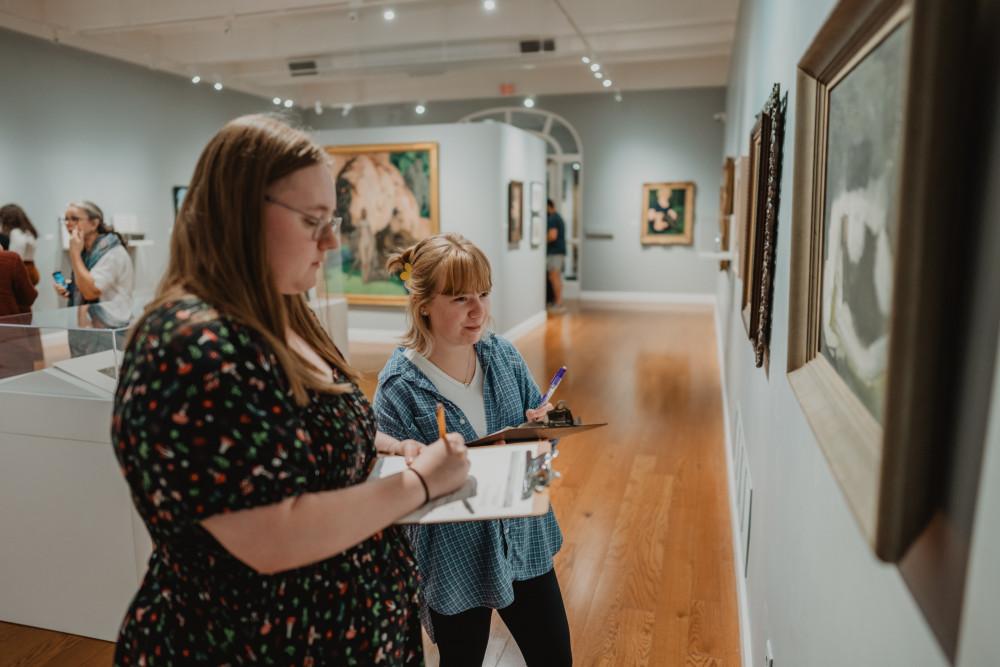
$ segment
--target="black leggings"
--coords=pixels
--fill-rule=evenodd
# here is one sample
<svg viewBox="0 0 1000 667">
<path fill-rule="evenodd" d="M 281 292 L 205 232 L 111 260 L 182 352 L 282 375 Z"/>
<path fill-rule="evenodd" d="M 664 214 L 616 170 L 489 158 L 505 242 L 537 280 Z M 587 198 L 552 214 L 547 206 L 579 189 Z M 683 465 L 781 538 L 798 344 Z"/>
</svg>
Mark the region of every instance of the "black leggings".
<svg viewBox="0 0 1000 667">
<path fill-rule="evenodd" d="M 513 582 L 514 601 L 510 606 L 497 610 L 516 642 L 528 666 L 560 667 L 573 665 L 567 617 L 555 572 L 553 568 L 548 573 L 532 579 Z M 431 614 L 435 638 L 440 654 L 440 667 L 469 667 L 483 664 L 489 639 L 492 608 L 478 607 L 453 615 L 439 614 L 432 609 Z"/>
</svg>

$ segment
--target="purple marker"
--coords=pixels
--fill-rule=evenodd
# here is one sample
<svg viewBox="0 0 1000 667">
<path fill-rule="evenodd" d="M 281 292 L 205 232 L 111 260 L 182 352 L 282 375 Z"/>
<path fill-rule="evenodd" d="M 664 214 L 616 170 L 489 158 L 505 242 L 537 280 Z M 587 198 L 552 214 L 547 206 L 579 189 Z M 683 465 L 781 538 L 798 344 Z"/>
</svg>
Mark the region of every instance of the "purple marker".
<svg viewBox="0 0 1000 667">
<path fill-rule="evenodd" d="M 555 374 L 550 382 L 548 389 L 542 398 L 539 407 L 544 406 L 549 401 L 565 374 L 567 369 L 563 365 Z"/>
</svg>

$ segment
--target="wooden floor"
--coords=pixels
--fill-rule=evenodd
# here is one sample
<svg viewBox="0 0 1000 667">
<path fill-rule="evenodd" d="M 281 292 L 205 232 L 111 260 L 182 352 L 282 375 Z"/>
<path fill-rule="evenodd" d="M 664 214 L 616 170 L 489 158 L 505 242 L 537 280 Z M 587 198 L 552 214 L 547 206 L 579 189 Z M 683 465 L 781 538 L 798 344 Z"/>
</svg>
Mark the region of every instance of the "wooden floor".
<svg viewBox="0 0 1000 667">
<path fill-rule="evenodd" d="M 555 562 L 567 609 L 576 665 L 739 666 L 739 632 L 727 495 L 721 400 L 713 320 L 710 310 L 655 312 L 584 310 L 551 317 L 546 325 L 516 341 L 539 384 L 545 384 L 560 364 L 569 368 L 557 394 L 587 421 L 609 421 L 610 427 L 564 440 L 556 467 L 564 476 L 553 485 L 552 500 L 566 540 Z M 109 665 L 113 646 L 104 642 L 0 623 L 0 665 Z M 515 644 L 496 615 L 486 665 L 512 667 L 524 664 Z M 391 349 L 385 346 L 352 345 L 352 363 L 367 374 L 362 387 L 371 396 L 376 376 Z M 437 665 L 436 650 L 428 644 L 427 664 Z"/>
</svg>

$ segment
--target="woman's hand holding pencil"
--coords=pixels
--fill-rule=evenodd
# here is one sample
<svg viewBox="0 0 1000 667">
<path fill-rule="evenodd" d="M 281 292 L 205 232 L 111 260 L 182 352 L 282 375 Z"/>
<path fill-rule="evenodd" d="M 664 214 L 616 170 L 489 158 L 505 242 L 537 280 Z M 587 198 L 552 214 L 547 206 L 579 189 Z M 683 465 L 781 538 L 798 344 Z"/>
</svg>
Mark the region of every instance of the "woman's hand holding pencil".
<svg viewBox="0 0 1000 667">
<path fill-rule="evenodd" d="M 427 483 L 429 498 L 433 499 L 455 491 L 462 486 L 467 478 L 470 465 L 464 439 L 459 433 L 445 433 L 443 406 L 438 405 L 439 440 L 425 447 L 409 466 Z"/>
</svg>

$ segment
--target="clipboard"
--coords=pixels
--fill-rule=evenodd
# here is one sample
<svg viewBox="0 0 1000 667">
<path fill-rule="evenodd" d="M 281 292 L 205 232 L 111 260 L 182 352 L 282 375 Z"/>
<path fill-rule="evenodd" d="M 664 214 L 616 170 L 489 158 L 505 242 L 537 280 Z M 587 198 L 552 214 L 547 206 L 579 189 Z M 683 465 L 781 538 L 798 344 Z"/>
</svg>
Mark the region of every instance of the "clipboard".
<svg viewBox="0 0 1000 667">
<path fill-rule="evenodd" d="M 469 478 L 461 489 L 432 501 L 396 521 L 395 524 L 429 524 L 516 518 L 542 515 L 549 510 L 549 484 L 560 475 L 552 469 L 553 452 L 549 441 L 481 447 L 467 452 L 470 462 Z M 380 456 L 368 480 L 373 480 L 399 473 L 407 467 L 402 456 Z"/>
<path fill-rule="evenodd" d="M 574 434 L 605 426 L 608 423 L 596 423 L 594 424 L 579 424 L 560 426 L 541 424 L 534 425 L 526 424 L 505 428 L 473 441 L 465 443 L 467 447 L 480 447 L 494 444 L 500 441 L 504 441 L 509 444 L 513 443 L 530 441 L 559 439 Z"/>
</svg>

